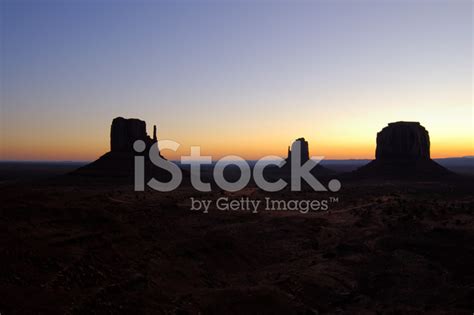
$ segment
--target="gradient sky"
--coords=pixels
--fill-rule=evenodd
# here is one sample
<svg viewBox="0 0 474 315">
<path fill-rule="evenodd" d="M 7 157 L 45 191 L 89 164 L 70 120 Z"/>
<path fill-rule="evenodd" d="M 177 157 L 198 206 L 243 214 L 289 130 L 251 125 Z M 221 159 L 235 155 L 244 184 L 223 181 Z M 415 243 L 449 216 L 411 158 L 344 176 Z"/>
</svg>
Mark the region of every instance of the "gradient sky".
<svg viewBox="0 0 474 315">
<path fill-rule="evenodd" d="M 157 123 L 159 139 L 171 139 L 182 143 L 178 153 L 164 155 L 173 158 L 189 153 L 189 145 L 201 145 L 201 151 L 216 158 L 228 154 L 238 154 L 250 160 L 269 154 L 285 155 L 291 141 L 302 136 L 309 140 L 311 154 L 331 158 L 374 158 L 376 133 L 388 123 L 399 120 L 420 121 L 430 133 L 433 157 L 474 155 L 473 104 L 473 37 L 472 22 L 473 6 L 471 1 L 275 1 L 216 2 L 184 1 L 174 2 L 152 1 L 9 1 L 1 0 L 1 65 L 0 160 L 92 160 L 109 150 L 109 130 L 112 119 L 117 116 L 146 119 L 149 133 Z"/>
</svg>

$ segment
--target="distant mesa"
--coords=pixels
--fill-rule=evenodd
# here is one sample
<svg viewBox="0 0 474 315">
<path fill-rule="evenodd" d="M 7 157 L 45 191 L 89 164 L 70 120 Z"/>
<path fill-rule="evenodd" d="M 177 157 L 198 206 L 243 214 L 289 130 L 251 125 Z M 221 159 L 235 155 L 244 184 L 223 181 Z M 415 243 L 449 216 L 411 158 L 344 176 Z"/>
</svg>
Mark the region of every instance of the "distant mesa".
<svg viewBox="0 0 474 315">
<path fill-rule="evenodd" d="M 309 148 L 308 141 L 306 141 L 304 137 L 295 140 L 292 144 L 290 150 L 290 145 L 288 148 L 288 153 L 286 161 L 287 164 L 291 163 L 292 157 L 296 156 L 297 144 L 299 144 L 300 154 L 299 153 L 301 165 L 302 164 L 309 160 Z"/>
<path fill-rule="evenodd" d="M 284 164 L 280 167 L 276 166 L 266 168 L 264 174 L 269 179 L 281 178 L 288 180 L 291 176 L 291 165 L 292 161 L 299 156 L 301 165 L 310 159 L 309 150 L 309 143 L 304 137 L 300 137 L 295 140 L 288 148 L 288 154 Z M 323 177 L 334 174 L 336 173 L 334 171 L 322 166 L 319 162 L 311 171 L 312 174 L 318 177 Z M 299 148 L 299 154 L 297 154 L 298 146 Z"/>
<path fill-rule="evenodd" d="M 444 177 L 452 174 L 451 172 L 435 162 L 430 157 L 430 140 L 428 131 L 418 122 L 408 122 L 400 121 L 398 122 L 390 123 L 377 134 L 376 159 L 355 171 L 354 174 L 359 177 L 370 177 L 392 179 L 432 179 Z"/>
<path fill-rule="evenodd" d="M 73 172 L 72 175 L 106 178 L 133 178 L 134 174 L 134 158 L 137 153 L 133 150 L 133 145 L 136 140 L 143 140 L 146 146 L 146 153 L 152 146 L 157 145 L 156 125 L 153 129 L 153 137 L 149 136 L 146 131 L 146 122 L 135 118 L 128 119 L 120 117 L 113 119 L 110 131 L 110 151 L 106 153 L 97 160 Z M 144 153 L 145 159 L 145 174 L 165 180 L 171 176 L 168 172 L 153 165 L 149 159 L 147 154 Z"/>
<path fill-rule="evenodd" d="M 283 171 L 289 171 L 291 168 L 291 162 L 299 156 L 301 165 L 308 161 L 310 159 L 309 150 L 309 145 L 308 141 L 306 141 L 304 137 L 300 137 L 295 140 L 288 149 L 288 155 L 285 160 L 286 164 L 282 167 Z M 323 176 L 328 175 L 336 173 L 335 172 L 323 166 L 319 163 L 312 169 L 311 173 L 316 176 Z M 300 151 L 297 155 L 298 146 Z"/>
<path fill-rule="evenodd" d="M 406 159 L 406 160 L 419 159 L 430 160 L 430 141 L 428 131 L 418 122 L 396 122 L 394 123 L 389 123 L 387 127 L 383 128 L 377 135 L 376 159 L 381 160 Z"/>
<path fill-rule="evenodd" d="M 146 122 L 139 119 L 132 118 L 130 119 L 126 119 L 122 117 L 118 117 L 112 120 L 110 139 L 110 152 L 133 152 L 133 144 L 136 140 L 140 140 L 144 141 L 147 147 L 150 147 L 157 142 L 156 129 L 156 125 L 154 125 L 153 130 L 153 138 L 150 138 L 146 131 Z"/>
</svg>

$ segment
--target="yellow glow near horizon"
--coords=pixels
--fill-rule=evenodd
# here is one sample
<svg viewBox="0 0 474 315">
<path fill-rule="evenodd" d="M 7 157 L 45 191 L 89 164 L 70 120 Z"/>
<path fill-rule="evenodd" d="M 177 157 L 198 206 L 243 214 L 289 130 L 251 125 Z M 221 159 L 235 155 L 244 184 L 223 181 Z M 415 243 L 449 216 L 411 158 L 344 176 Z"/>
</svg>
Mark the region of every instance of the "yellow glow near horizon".
<svg viewBox="0 0 474 315">
<path fill-rule="evenodd" d="M 323 156 L 328 159 L 373 159 L 375 154 L 376 134 L 390 122 L 401 121 L 418 121 L 429 131 L 431 143 L 431 157 L 438 158 L 474 155 L 474 137 L 472 99 L 468 89 L 439 89 L 434 93 L 421 89 L 398 94 L 394 90 L 392 98 L 387 92 L 380 91 L 376 94 L 370 94 L 348 88 L 343 94 L 318 96 L 309 91 L 297 100 L 271 95 L 252 106 L 247 105 L 244 110 L 240 104 L 220 105 L 213 103 L 203 105 L 199 101 L 191 102 L 189 111 L 166 106 L 167 114 L 163 115 L 163 109 L 146 102 L 138 106 L 117 107 L 111 112 L 94 107 L 87 111 L 85 117 L 66 111 L 52 114 L 47 112 L 30 115 L 26 112 L 18 112 L 6 119 L 2 115 L 1 134 L 0 160 L 95 160 L 109 150 L 110 123 L 114 116 L 145 119 L 150 135 L 153 123 L 158 125 L 158 138 L 174 140 L 181 144 L 177 152 L 164 152 L 164 156 L 174 160 L 189 154 L 190 146 L 195 145 L 201 146 L 202 155 L 211 155 L 214 160 L 226 155 L 239 155 L 246 159 L 258 159 L 267 155 L 287 156 L 287 148 L 296 138 L 304 137 L 309 141 L 310 153 L 314 156 Z"/>
<path fill-rule="evenodd" d="M 201 146 L 201 155 L 211 155 L 214 160 L 227 155 L 238 155 L 249 160 L 255 160 L 267 155 L 276 155 L 285 157 L 287 153 L 287 148 L 297 137 L 305 137 L 309 142 L 311 156 L 323 156 L 327 159 L 374 159 L 376 133 L 387 124 L 381 124 L 376 128 L 372 124 L 367 123 L 350 126 L 328 128 L 328 125 L 316 126 L 309 126 L 302 128 L 298 124 L 298 130 L 289 127 L 276 130 L 263 129 L 257 133 L 256 126 L 238 130 L 227 128 L 217 132 L 204 128 L 193 133 L 186 134 L 184 129 L 177 133 L 177 137 L 173 137 L 170 131 L 158 133 L 159 139 L 168 139 L 176 141 L 181 144 L 177 152 L 168 151 L 162 152 L 166 157 L 173 160 L 178 160 L 183 155 L 189 155 L 190 146 L 197 145 Z M 20 133 L 14 138 L 2 139 L 1 160 L 15 160 L 90 161 L 96 159 L 109 150 L 109 133 L 106 127 L 99 130 L 93 130 L 83 133 L 73 133 L 69 135 L 62 133 L 56 133 L 54 137 L 50 137 L 47 132 L 30 134 L 26 133 Z M 467 133 L 461 134 L 455 127 L 452 133 L 434 128 L 429 128 L 427 123 L 422 123 L 430 133 L 432 158 L 456 157 L 474 155 L 474 139 L 472 135 Z M 45 137 L 50 140 L 44 142 Z"/>
<path fill-rule="evenodd" d="M 56 145 L 26 146 L 17 146 L 10 144 L 4 144 L 2 148 L 1 160 L 8 160 L 31 161 L 91 161 L 98 158 L 109 150 L 108 144 L 102 144 L 78 147 L 74 145 L 69 145 L 59 144 L 60 150 Z M 268 155 L 274 155 L 286 157 L 287 152 L 287 148 L 295 138 L 286 142 L 281 141 L 273 145 L 263 148 L 257 144 L 250 144 L 246 148 L 242 145 L 229 145 L 218 147 L 213 146 L 213 142 L 206 142 L 201 145 L 201 155 L 211 155 L 214 160 L 227 155 L 238 155 L 249 160 L 255 160 Z M 305 137 L 309 142 L 311 156 L 324 156 L 325 159 L 373 159 L 375 154 L 375 140 L 365 143 L 340 143 L 314 142 L 311 138 Z M 466 139 L 467 142 L 457 141 L 451 141 L 445 142 L 431 141 L 431 158 L 440 158 L 470 156 L 474 156 L 473 139 Z M 181 156 L 189 155 L 190 145 L 197 145 L 196 143 L 188 144 L 183 142 L 177 152 L 165 151 L 163 153 L 168 159 L 179 160 Z M 465 145 L 466 142 L 472 143 L 469 145 Z"/>
</svg>

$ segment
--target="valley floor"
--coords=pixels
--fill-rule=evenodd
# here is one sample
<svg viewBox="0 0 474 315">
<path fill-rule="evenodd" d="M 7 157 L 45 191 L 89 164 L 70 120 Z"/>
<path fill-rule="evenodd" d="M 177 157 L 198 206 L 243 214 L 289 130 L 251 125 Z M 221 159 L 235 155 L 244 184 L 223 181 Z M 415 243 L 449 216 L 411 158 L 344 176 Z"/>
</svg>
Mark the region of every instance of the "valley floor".
<svg viewBox="0 0 474 315">
<path fill-rule="evenodd" d="M 474 198 L 472 181 L 441 183 L 349 183 L 337 193 L 310 192 L 269 194 L 251 188 L 231 195 L 221 193 L 199 194 L 185 187 L 168 195 L 152 191 L 137 193 L 127 186 L 58 184 L 52 180 L 41 183 L 17 184 L 2 187 L 0 198 L 0 313 L 5 314 L 114 314 L 118 313 L 179 314 L 322 314 L 326 313 L 367 314 L 399 314 L 422 313 L 445 314 L 471 314 L 474 310 Z M 220 211 L 213 203 L 207 213 L 191 210 L 191 197 L 215 201 L 223 196 L 232 199 L 244 197 L 261 200 L 267 197 L 278 199 L 332 200 L 327 211 L 257 211 Z"/>
</svg>

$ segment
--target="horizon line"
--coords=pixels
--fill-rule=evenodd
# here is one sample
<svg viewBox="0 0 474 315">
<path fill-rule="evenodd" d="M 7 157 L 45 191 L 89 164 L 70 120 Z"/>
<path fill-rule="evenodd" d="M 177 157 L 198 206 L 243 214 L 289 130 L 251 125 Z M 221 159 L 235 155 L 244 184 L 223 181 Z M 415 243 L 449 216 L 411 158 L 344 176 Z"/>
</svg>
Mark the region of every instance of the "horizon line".
<svg viewBox="0 0 474 315">
<path fill-rule="evenodd" d="M 91 163 L 97 160 L 99 158 L 92 160 L 22 160 L 0 159 L 0 163 Z M 338 159 L 334 159 L 330 158 L 326 159 L 322 158 L 321 162 L 328 161 L 371 161 L 376 159 L 374 158 L 354 158 Z M 463 156 L 436 157 L 429 158 L 433 160 L 454 159 L 463 159 L 465 158 L 470 159 L 474 159 L 474 155 L 467 155 Z M 258 161 L 258 159 L 243 159 L 248 162 L 253 162 Z M 180 162 L 180 160 L 171 159 L 167 161 L 176 162 Z M 193 160 L 190 162 L 196 162 L 200 160 Z M 214 164 L 218 159 L 212 161 Z"/>
</svg>

